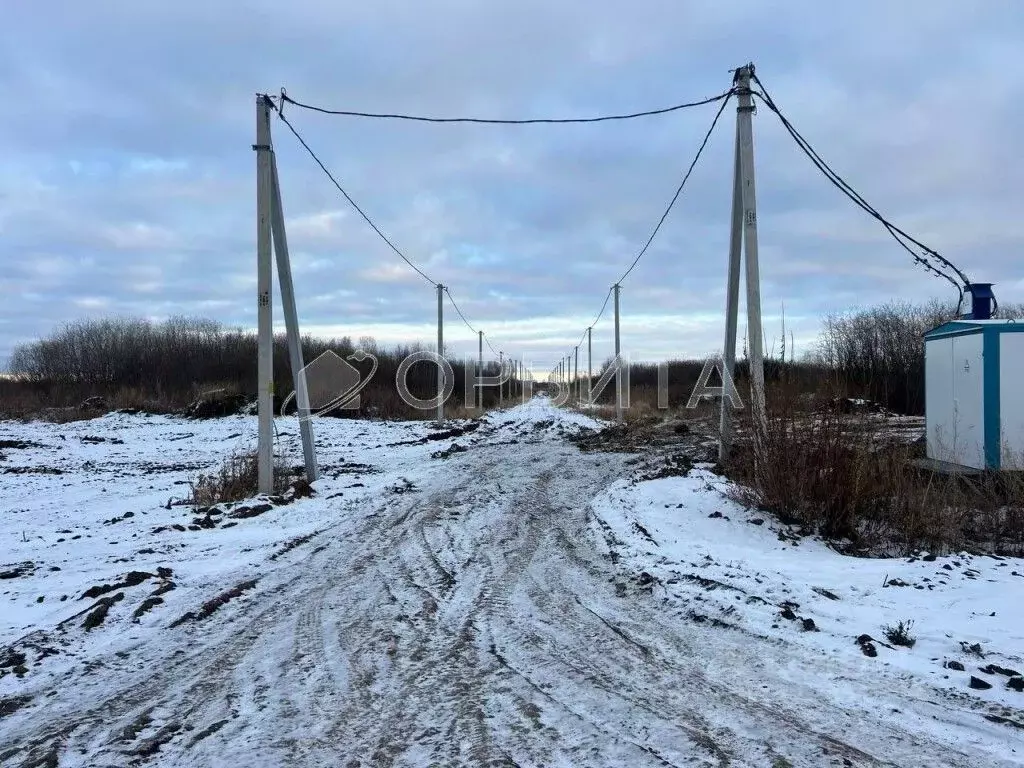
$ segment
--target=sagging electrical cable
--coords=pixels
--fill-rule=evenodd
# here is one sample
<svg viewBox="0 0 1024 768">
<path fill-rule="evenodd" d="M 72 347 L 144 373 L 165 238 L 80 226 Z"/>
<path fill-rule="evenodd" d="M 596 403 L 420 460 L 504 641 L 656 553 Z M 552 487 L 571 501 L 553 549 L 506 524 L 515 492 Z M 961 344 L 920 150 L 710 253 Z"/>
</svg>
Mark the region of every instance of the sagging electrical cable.
<svg viewBox="0 0 1024 768">
<path fill-rule="evenodd" d="M 447 295 L 450 302 L 457 313 L 469 330 L 475 334 L 479 332 L 472 325 L 461 310 L 451 294 L 450 290 L 446 285 L 443 289 Z"/>
<path fill-rule="evenodd" d="M 796 130 L 775 103 L 761 80 L 755 74 L 753 78 L 761 90 L 751 90 L 778 118 L 798 146 L 826 178 L 861 209 L 880 222 L 898 244 L 911 255 L 915 262 L 932 273 L 949 281 L 958 292 L 961 305 L 963 298 L 963 289 L 951 275 L 928 259 L 932 259 L 953 272 L 960 278 L 964 285 L 969 285 L 970 281 L 966 274 L 949 260 L 893 224 L 883 216 L 826 163 L 803 136 Z M 925 255 L 918 254 L 908 245 L 906 240 L 923 250 Z"/>
<path fill-rule="evenodd" d="M 325 165 L 280 110 L 277 110 L 280 120 L 284 123 L 310 156 L 348 202 L 385 243 L 408 265 L 429 283 L 436 286 L 437 282 L 432 279 L 403 253 L 383 232 L 370 218 L 346 191 Z"/>
<path fill-rule="evenodd" d="M 605 115 L 581 118 L 546 118 L 498 119 L 467 117 L 435 117 L 396 113 L 377 113 L 325 108 L 300 102 L 292 98 L 282 88 L 281 100 L 296 107 L 328 115 L 364 118 L 398 120 L 431 123 L 462 123 L 508 125 L 551 124 L 575 124 L 630 120 L 639 118 L 663 115 L 689 108 L 701 106 L 727 99 L 733 90 L 700 100 L 678 104 L 667 107 L 630 113 Z"/>
<path fill-rule="evenodd" d="M 630 274 L 647 251 L 676 203 L 702 154 L 721 116 L 724 111 L 733 92 L 731 90 L 725 94 L 721 104 L 696 153 L 667 207 L 645 243 L 629 267 L 616 282 L 620 283 Z"/>
</svg>

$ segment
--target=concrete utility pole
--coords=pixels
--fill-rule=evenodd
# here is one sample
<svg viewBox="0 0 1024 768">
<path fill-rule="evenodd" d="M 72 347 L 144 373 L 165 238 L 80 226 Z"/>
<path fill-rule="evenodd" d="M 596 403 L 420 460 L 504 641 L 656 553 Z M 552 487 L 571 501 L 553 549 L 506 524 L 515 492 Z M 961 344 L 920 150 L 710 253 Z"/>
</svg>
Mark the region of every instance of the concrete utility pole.
<svg viewBox="0 0 1024 768">
<path fill-rule="evenodd" d="M 575 357 L 574 364 L 574 376 L 576 388 L 576 396 L 578 402 L 580 398 L 580 387 L 581 387 L 579 375 L 579 346 L 577 345 L 574 353 Z"/>
<path fill-rule="evenodd" d="M 622 370 L 620 356 L 620 326 L 619 303 L 620 287 L 618 283 L 614 285 L 614 340 L 616 371 L 615 375 L 616 393 L 616 420 L 621 423 L 623 419 L 622 398 Z"/>
<path fill-rule="evenodd" d="M 483 389 L 482 385 L 483 371 L 483 356 L 482 352 L 483 342 L 483 331 L 478 331 L 478 355 L 477 378 L 477 388 L 476 399 L 478 404 L 478 408 L 482 413 L 483 407 Z"/>
<path fill-rule="evenodd" d="M 588 404 L 592 404 L 592 382 L 593 378 L 592 367 L 592 326 L 587 328 L 587 400 Z"/>
<path fill-rule="evenodd" d="M 746 283 L 749 336 L 749 359 L 752 409 L 756 428 L 766 428 L 764 377 L 757 232 L 755 181 L 752 127 L 753 104 L 750 87 L 751 76 L 755 73 L 753 63 L 736 69 L 734 81 L 738 97 L 736 137 L 734 159 L 734 174 L 727 295 L 725 343 L 723 358 L 724 371 L 733 376 L 735 372 L 735 354 L 741 251 L 745 251 Z M 731 441 L 731 416 L 724 388 L 721 404 L 719 460 L 724 462 L 728 458 Z"/>
<path fill-rule="evenodd" d="M 273 493 L 273 352 L 271 295 L 272 291 L 272 225 L 271 221 L 272 195 L 270 110 L 270 100 L 264 95 L 258 95 L 256 106 L 256 143 L 253 147 L 257 154 L 257 275 L 258 321 L 258 358 L 257 363 L 258 385 L 257 399 L 258 419 L 258 489 L 260 493 Z"/>
<path fill-rule="evenodd" d="M 444 286 L 438 283 L 436 287 L 437 295 L 437 318 L 438 322 L 437 333 L 437 353 L 439 357 L 443 357 L 444 352 L 443 337 L 443 296 Z M 437 424 L 440 428 L 445 422 L 443 397 L 444 389 L 444 369 L 438 360 L 437 383 L 437 395 L 438 399 L 437 410 Z"/>
<path fill-rule="evenodd" d="M 499 407 L 502 407 L 503 403 L 504 384 L 503 381 L 504 370 L 503 351 L 499 351 Z"/>
<path fill-rule="evenodd" d="M 277 171 L 276 156 L 271 151 L 272 201 L 272 229 L 275 259 L 277 264 L 292 374 L 294 381 L 301 439 L 307 480 L 313 482 L 318 479 L 318 467 L 315 453 L 314 440 L 304 362 L 294 289 L 290 265 L 282 201 Z"/>
</svg>

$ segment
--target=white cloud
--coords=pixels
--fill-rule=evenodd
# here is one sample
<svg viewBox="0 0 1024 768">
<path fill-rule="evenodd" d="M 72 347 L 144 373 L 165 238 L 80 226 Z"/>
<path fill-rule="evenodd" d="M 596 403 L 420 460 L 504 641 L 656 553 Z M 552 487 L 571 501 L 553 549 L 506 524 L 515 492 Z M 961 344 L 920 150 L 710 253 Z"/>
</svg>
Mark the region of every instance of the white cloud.
<svg viewBox="0 0 1024 768">
<path fill-rule="evenodd" d="M 1014 134 L 1024 115 L 1024 81 L 1011 74 L 1024 37 L 1016 1 L 859 2 L 822 9 L 819 3 L 698 3 L 524 0 L 512 6 L 445 0 L 423 5 L 391 0 L 359 4 L 299 0 L 283 18 L 270 0 L 257 0 L 244 17 L 219 4 L 185 0 L 172 5 L 64 3 L 58 15 L 27 5 L 4 18 L 12 49 L 0 83 L 23 95 L 0 129 L 10 162 L 0 172 L 0 262 L 16 288 L 4 295 L 19 323 L 0 332 L 0 360 L 14 340 L 41 334 L 83 309 L 77 297 L 103 300 L 105 309 L 206 312 L 231 325 L 255 319 L 255 170 L 253 93 L 286 85 L 295 98 L 341 108 L 508 117 L 629 111 L 710 95 L 729 86 L 729 68 L 755 57 L 759 73 L 785 112 L 825 158 L 879 209 L 980 279 L 995 281 L 1001 301 L 1024 300 L 1021 159 Z M 513 344 L 532 344 L 548 355 L 575 341 L 652 228 L 710 121 L 713 107 L 635 121 L 582 126 L 445 126 L 335 118 L 288 108 L 287 115 L 343 185 L 404 253 L 451 289 L 473 323 Z M 785 301 L 798 339 L 812 337 L 819 314 L 896 296 L 946 295 L 947 286 L 917 270 L 880 227 L 828 185 L 762 105 L 754 118 L 764 307 Z M 272 126 L 302 319 L 308 329 L 351 323 L 380 338 L 431 337 L 432 290 L 368 229 L 276 118 Z M 671 218 L 625 286 L 623 340 L 643 355 L 698 354 L 720 345 L 734 119 L 730 106 Z M 271 15 L 280 46 L 258 45 Z M 468 329 L 452 330 L 454 344 L 473 346 Z"/>
</svg>

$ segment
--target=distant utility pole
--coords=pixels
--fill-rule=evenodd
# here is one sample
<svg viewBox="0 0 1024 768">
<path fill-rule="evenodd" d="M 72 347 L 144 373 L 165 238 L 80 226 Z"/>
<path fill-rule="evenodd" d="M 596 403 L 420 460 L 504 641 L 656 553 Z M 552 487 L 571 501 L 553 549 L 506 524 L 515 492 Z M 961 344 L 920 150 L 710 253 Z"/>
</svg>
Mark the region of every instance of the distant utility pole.
<svg viewBox="0 0 1024 768">
<path fill-rule="evenodd" d="M 277 262 L 289 351 L 289 360 L 294 381 L 307 479 L 312 482 L 318 479 L 309 402 L 293 284 L 292 279 L 276 163 L 271 141 L 270 114 L 273 104 L 268 96 L 261 94 L 256 96 L 256 144 L 252 145 L 257 154 L 257 287 L 258 318 L 257 399 L 258 423 L 257 476 L 259 492 L 268 494 L 274 491 L 273 459 L 274 413 L 272 290 L 272 259 Z"/>
<path fill-rule="evenodd" d="M 437 351 L 438 357 L 442 358 L 444 353 L 443 334 L 443 296 L 444 286 L 439 283 L 436 287 L 437 295 Z M 439 358 L 437 367 L 437 395 L 438 399 L 437 410 L 437 423 L 438 427 L 443 426 L 445 420 L 444 409 L 444 369 Z"/>
<path fill-rule="evenodd" d="M 738 314 L 739 282 L 741 251 L 745 250 L 748 328 L 762 329 L 761 317 L 752 118 L 754 108 L 749 84 L 754 73 L 753 63 L 736 69 L 734 80 L 738 98 L 736 135 L 734 157 L 734 174 L 728 276 L 725 339 L 723 359 L 724 372 L 731 377 L 735 372 L 735 354 Z M 749 334 L 749 361 L 752 409 L 756 428 L 764 429 L 766 425 L 762 334 L 756 331 Z M 723 393 L 721 404 L 719 461 L 727 461 L 731 442 L 731 416 L 723 382 Z"/>
<path fill-rule="evenodd" d="M 614 286 L 614 342 L 616 371 L 615 375 L 616 395 L 616 420 L 621 423 L 623 419 L 622 398 L 622 368 L 620 356 L 620 321 L 619 306 L 620 286 L 617 282 Z"/>
<path fill-rule="evenodd" d="M 501 407 L 503 403 L 503 396 L 504 388 L 503 377 L 504 371 L 503 352 L 499 352 L 499 407 Z"/>
<path fill-rule="evenodd" d="M 478 355 L 477 378 L 477 389 L 476 398 L 479 410 L 483 411 L 483 389 L 482 385 L 483 371 L 483 356 L 482 352 L 483 340 L 483 331 L 478 331 Z"/>
<path fill-rule="evenodd" d="M 592 326 L 587 328 L 587 402 L 592 405 L 592 383 L 593 379 L 592 366 Z"/>
</svg>

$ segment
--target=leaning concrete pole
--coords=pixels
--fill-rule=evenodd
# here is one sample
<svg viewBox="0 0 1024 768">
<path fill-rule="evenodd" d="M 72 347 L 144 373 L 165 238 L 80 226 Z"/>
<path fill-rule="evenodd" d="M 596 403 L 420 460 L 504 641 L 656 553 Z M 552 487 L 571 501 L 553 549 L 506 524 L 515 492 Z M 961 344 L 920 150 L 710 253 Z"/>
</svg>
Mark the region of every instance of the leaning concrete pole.
<svg viewBox="0 0 1024 768">
<path fill-rule="evenodd" d="M 750 86 L 750 80 L 755 71 L 752 63 L 736 71 L 736 80 L 738 100 L 738 125 L 743 213 L 744 241 L 749 339 L 752 411 L 757 425 L 763 430 L 766 426 L 763 351 L 763 326 L 761 316 L 761 302 L 759 272 L 752 117 L 754 109 Z"/>
<path fill-rule="evenodd" d="M 483 388 L 482 384 L 483 372 L 483 355 L 482 351 L 483 341 L 483 331 L 478 331 L 478 356 L 477 379 L 477 400 L 478 408 L 482 413 L 483 407 Z"/>
<path fill-rule="evenodd" d="M 622 396 L 622 368 L 620 356 L 620 326 L 619 303 L 620 287 L 618 283 L 614 285 L 614 342 L 616 371 L 615 376 L 616 398 L 616 420 L 621 423 L 623 419 Z"/>
<path fill-rule="evenodd" d="M 318 467 L 315 453 L 313 429 L 298 318 L 286 233 L 282 202 L 275 155 L 271 152 L 272 202 L 272 229 L 275 260 L 277 264 L 290 361 L 295 387 L 300 433 L 307 479 L 311 483 L 318 479 Z"/>
<path fill-rule="evenodd" d="M 576 389 L 576 395 L 577 403 L 580 399 L 580 390 L 581 384 L 579 374 L 579 346 L 577 345 L 574 351 L 574 382 Z"/>
<path fill-rule="evenodd" d="M 437 293 L 437 353 L 439 358 L 442 358 L 444 353 L 443 334 L 443 296 L 444 286 L 438 283 L 436 287 Z M 437 386 L 437 424 L 440 428 L 445 422 L 443 397 L 444 391 L 444 370 L 438 359 Z"/>
<path fill-rule="evenodd" d="M 587 402 L 592 405 L 592 381 L 593 377 L 592 368 L 592 326 L 587 328 Z"/>
<path fill-rule="evenodd" d="M 274 491 L 273 464 L 273 362 L 272 293 L 272 229 L 271 216 L 272 196 L 270 102 L 266 95 L 258 95 L 256 106 L 256 143 L 253 147 L 257 154 L 257 274 L 258 322 L 257 399 L 258 421 L 258 491 L 267 495 Z"/>
<path fill-rule="evenodd" d="M 734 180 L 733 187 L 726 301 L 726 321 L 722 363 L 723 367 L 723 394 L 721 399 L 720 426 L 719 461 L 724 464 L 729 456 L 732 437 L 732 422 L 731 403 L 725 395 L 725 375 L 735 378 L 735 365 L 738 317 L 739 285 L 741 264 L 742 234 L 742 199 L 740 165 L 739 131 L 737 122 L 737 128 L 734 153 Z"/>
</svg>

